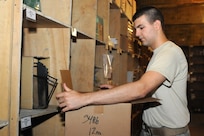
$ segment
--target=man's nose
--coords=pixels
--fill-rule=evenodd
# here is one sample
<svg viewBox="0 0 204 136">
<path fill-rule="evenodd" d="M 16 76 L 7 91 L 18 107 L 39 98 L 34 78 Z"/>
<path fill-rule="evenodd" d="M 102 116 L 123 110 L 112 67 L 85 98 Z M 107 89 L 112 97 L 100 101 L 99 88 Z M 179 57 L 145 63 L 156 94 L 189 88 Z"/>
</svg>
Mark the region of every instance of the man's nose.
<svg viewBox="0 0 204 136">
<path fill-rule="evenodd" d="M 140 33 L 137 29 L 135 32 L 135 36 L 138 37 L 139 37 Z"/>
</svg>

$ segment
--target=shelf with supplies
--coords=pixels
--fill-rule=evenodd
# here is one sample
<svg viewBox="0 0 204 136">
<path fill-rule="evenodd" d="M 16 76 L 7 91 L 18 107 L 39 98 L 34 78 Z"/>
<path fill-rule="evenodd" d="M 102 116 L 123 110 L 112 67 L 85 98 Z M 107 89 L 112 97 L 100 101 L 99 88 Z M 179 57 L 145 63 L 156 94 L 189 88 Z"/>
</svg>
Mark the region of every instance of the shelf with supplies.
<svg viewBox="0 0 204 136">
<path fill-rule="evenodd" d="M 203 79 L 204 73 L 204 58 L 203 60 L 204 56 L 204 46 L 189 46 L 189 54 L 188 58 L 189 66 L 190 82 L 204 82 L 204 77 Z"/>
<path fill-rule="evenodd" d="M 202 113 L 204 112 L 204 107 L 202 104 L 204 100 L 204 89 L 203 91 L 204 83 L 204 62 L 204 46 L 200 45 L 191 46 L 193 45 L 190 46 L 181 46 L 187 59 L 189 65 L 188 70 L 189 75 L 188 80 L 188 92 L 189 108 L 191 112 L 195 112 Z"/>
<path fill-rule="evenodd" d="M 31 135 L 55 135 L 57 130 L 58 135 L 64 135 L 64 131 L 59 131 L 65 128 L 61 124 L 60 116 L 57 105 L 59 105 L 54 97 L 55 93 L 62 92 L 59 83 L 61 82 L 60 71 L 62 69 L 69 69 L 69 63 L 70 44 L 72 36 L 72 31 L 74 28 L 71 24 L 71 18 L 72 2 L 71 0 L 61 1 L 61 2 L 53 0 L 54 1 L 41 1 L 41 10 L 36 10 L 22 3 L 23 8 L 22 25 L 22 43 L 21 66 L 21 74 L 20 81 L 21 85 L 20 90 L 20 102 L 19 100 L 20 107 L 18 115 L 19 127 L 19 132 L 22 136 Z M 77 38 L 86 39 L 91 39 L 93 38 L 84 33 L 76 30 Z M 32 134 L 27 134 L 26 131 L 32 131 Z M 49 132 L 45 131 L 49 128 Z M 60 127 L 55 127 L 54 124 Z"/>
<path fill-rule="evenodd" d="M 106 43 L 104 41 L 98 40 L 96 38 L 96 45 L 106 45 Z"/>
<path fill-rule="evenodd" d="M 84 32 L 83 32 L 79 30 L 77 30 L 77 29 L 72 27 L 72 41 L 75 41 L 75 43 L 77 39 L 95 39 L 95 38 L 90 36 Z M 105 45 L 106 43 L 104 41 L 96 39 L 96 45 Z"/>
<path fill-rule="evenodd" d="M 19 118 L 22 119 L 22 118 L 30 116 L 32 118 L 40 117 L 41 116 L 51 114 L 55 114 L 59 113 L 58 108 L 58 107 L 53 105 L 49 105 L 48 108 L 44 109 L 20 109 L 20 113 Z"/>
<path fill-rule="evenodd" d="M 56 136 L 58 135 L 63 136 L 67 130 L 64 124 L 69 123 L 64 120 L 70 116 L 61 116 L 56 106 L 51 105 L 58 105 L 57 100 L 52 96 L 47 108 L 33 108 L 31 104 L 31 108 L 22 107 L 22 96 L 28 93 L 32 94 L 34 93 L 28 91 L 38 90 L 32 86 L 24 92 L 22 90 L 22 63 L 23 57 L 40 57 L 47 58 L 45 64 L 49 70 L 49 75 L 59 80 L 58 83 L 61 83 L 60 69 L 69 69 L 74 76 L 72 77 L 73 89 L 83 91 L 94 91 L 94 74 L 95 70 L 101 70 L 102 75 L 99 76 L 103 79 L 103 69 L 102 65 L 96 65 L 95 61 L 97 56 L 101 63 L 102 59 L 101 55 L 110 52 L 114 55 L 114 59 L 118 59 L 114 63 L 114 68 L 118 68 L 113 75 L 117 78 L 113 78 L 114 83 L 122 83 L 126 81 L 120 82 L 116 79 L 126 76 L 126 72 L 122 73 L 121 65 L 123 65 L 126 71 L 129 70 L 129 64 L 123 62 L 133 63 L 131 57 L 131 62 L 129 61 L 130 55 L 126 52 L 121 54 L 117 52 L 117 48 L 111 47 L 111 51 L 107 49 L 108 41 L 109 43 L 108 37 L 110 34 L 110 28 L 113 32 L 115 28 L 110 27 L 110 13 L 112 9 L 111 7 L 113 2 L 117 3 L 117 10 L 119 11 L 118 22 L 113 22 L 119 27 L 115 32 L 119 34 L 118 41 L 120 43 L 120 22 L 121 16 L 128 17 L 126 13 L 121 13 L 127 10 L 121 10 L 120 0 L 113 0 L 112 4 L 109 0 L 66 0 L 62 1 L 54 0 L 35 0 L 41 4 L 40 10 L 36 10 L 30 6 L 24 4 L 25 0 L 19 1 L 18 0 L 4 1 L 0 1 L 0 5 L 6 8 L 0 9 L 2 16 L 0 23 L 2 27 L 1 32 L 3 40 L 0 52 L 2 50 L 1 57 L 6 58 L 1 61 L 2 83 L 0 94 L 6 98 L 0 100 L 1 106 L 0 118 L 1 116 L 0 124 L 1 128 L 0 135 L 7 136 L 11 135 L 15 136 L 19 135 L 24 136 L 30 135 L 37 136 L 45 136 L 43 135 Z M 25 121 L 24 125 L 26 125 L 26 117 L 29 117 L 32 122 L 31 126 L 22 129 L 21 123 Z M 35 70 L 30 69 L 32 71 L 25 75 L 31 75 L 31 79 L 36 81 L 36 77 L 34 75 Z M 58 84 L 54 95 L 62 91 L 62 87 Z M 97 24 L 97 17 L 101 18 L 104 24 Z M 76 29 L 76 35 L 71 34 Z M 27 135 L 26 131 L 31 131 L 31 133 Z M 26 97 L 30 100 L 35 97 Z M 95 29 L 102 28 L 99 32 Z M 30 68 L 25 67 L 25 71 Z M 76 39 L 76 43 L 72 41 Z M 27 87 L 29 86 L 26 82 Z M 128 10 L 132 8 L 127 8 Z"/>
<path fill-rule="evenodd" d="M 51 105 L 46 108 L 44 109 L 20 109 L 19 121 L 21 130 L 21 134 L 24 134 L 24 131 L 27 130 L 32 129 L 32 127 L 37 126 L 35 125 L 39 124 L 49 119 L 49 118 L 54 116 L 59 113 L 58 111 L 58 107 L 56 106 Z M 43 119 L 42 121 L 41 119 L 42 117 Z M 41 121 L 39 122 L 38 122 L 39 120 Z M 37 124 L 35 123 L 37 122 Z"/>
<path fill-rule="evenodd" d="M 54 19 L 51 17 L 45 15 L 41 12 L 34 9 L 24 4 L 23 5 L 23 27 L 26 28 L 68 28 L 72 26 L 69 26 L 59 21 Z"/>
<path fill-rule="evenodd" d="M 136 1 L 134 0 L 122 0 L 124 1 L 116 0 L 111 0 L 110 3 L 110 9 L 120 9 L 121 15 L 121 17 L 124 17 L 129 19 L 130 20 L 132 19 L 132 15 L 136 12 Z"/>
</svg>

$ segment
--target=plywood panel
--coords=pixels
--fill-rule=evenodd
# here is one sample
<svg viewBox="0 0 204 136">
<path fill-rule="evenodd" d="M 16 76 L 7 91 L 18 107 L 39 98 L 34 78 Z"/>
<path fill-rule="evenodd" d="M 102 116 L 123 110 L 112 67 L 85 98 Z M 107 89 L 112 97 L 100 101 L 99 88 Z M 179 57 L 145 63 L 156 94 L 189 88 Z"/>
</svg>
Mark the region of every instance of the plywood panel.
<svg viewBox="0 0 204 136">
<path fill-rule="evenodd" d="M 109 23 L 110 27 L 109 31 L 111 39 L 112 38 L 116 38 L 118 41 L 118 45 L 120 45 L 120 27 L 121 23 L 120 22 L 120 18 L 121 14 L 119 9 L 111 9 L 110 12 L 110 21 Z"/>
<path fill-rule="evenodd" d="M 22 2 L 17 0 L 14 0 L 13 21 L 13 26 L 12 30 L 13 34 L 12 51 L 12 60 L 11 81 L 10 86 L 11 84 L 10 105 L 10 114 L 9 127 L 9 131 L 10 131 L 9 135 L 17 136 L 18 135 L 19 127 L 19 106 L 20 100 L 19 102 L 20 90 L 20 74 L 21 54 L 21 50 L 22 28 L 21 30 L 22 23 L 22 19 L 21 21 L 22 15 Z"/>
<path fill-rule="evenodd" d="M 128 34 L 128 27 L 127 29 L 128 23 L 128 18 L 124 18 L 126 17 L 120 19 L 121 26 L 120 24 L 120 34 L 123 35 L 127 36 Z"/>
<path fill-rule="evenodd" d="M 40 0 L 41 4 L 41 11 L 42 13 L 60 21 L 68 25 L 69 27 L 71 24 L 71 12 L 72 8 L 71 10 L 72 1 L 70 0 L 59 0 L 61 1 L 57 0 Z"/>
<path fill-rule="evenodd" d="M 9 125 L 4 128 L 0 129 L 0 135 L 9 136 L 9 135 L 13 135 L 14 136 L 18 134 L 18 112 L 19 100 L 18 102 L 19 96 L 19 83 L 20 79 L 19 75 L 20 67 L 20 62 L 21 32 L 20 25 L 21 27 L 21 6 L 22 6 L 20 1 L 14 0 L 10 0 L 12 1 L 0 1 L 0 39 L 1 43 L 0 50 L 0 56 L 1 60 L 0 64 L 1 70 L 0 74 L 1 76 L 0 87 L 1 85 L 0 96 L 1 96 L 0 105 L 1 110 L 0 114 L 0 118 L 9 122 Z"/>
<path fill-rule="evenodd" d="M 119 83 L 120 85 L 123 84 L 127 83 L 127 77 L 126 79 L 127 75 L 128 68 L 127 70 L 128 63 L 130 63 L 128 60 L 128 54 L 126 53 L 122 53 L 120 56 L 119 62 L 120 62 L 119 68 L 118 66 L 120 72 L 118 73 L 119 79 Z"/>
<path fill-rule="evenodd" d="M 108 41 L 109 31 L 109 13 L 110 7 L 109 0 L 98 0 L 97 3 L 98 1 L 97 6 L 98 4 L 97 9 L 97 15 L 103 18 L 103 25 L 104 23 L 103 31 L 104 29 L 103 33 L 104 37 L 103 38 L 105 43 L 109 42 Z"/>
<path fill-rule="evenodd" d="M 72 26 L 76 28 L 80 31 L 85 32 L 83 33 L 87 34 L 92 37 L 95 38 L 96 32 L 96 24 L 97 6 L 97 0 L 74 0 L 72 8 L 73 8 L 72 13 Z"/>
<path fill-rule="evenodd" d="M 50 102 L 50 104 L 55 105 L 57 105 L 57 102 L 55 98 L 55 94 L 62 91 L 61 88 L 61 81 L 60 70 L 63 69 L 69 69 L 69 52 L 70 45 L 69 47 L 70 39 L 70 29 L 68 28 L 63 28 L 59 29 L 55 28 L 39 28 L 41 29 L 37 29 L 34 31 L 29 31 L 29 29 L 24 29 L 24 37 L 23 52 L 23 56 L 36 56 L 49 57 L 49 75 L 58 79 L 58 83 L 59 83 L 52 98 Z M 60 130 L 65 128 L 61 125 L 61 121 L 56 118 L 52 118 L 47 122 L 51 123 L 44 122 L 42 123 L 33 130 L 35 134 L 36 133 L 43 136 L 47 131 L 48 129 L 51 134 L 51 136 L 56 136 L 56 132 L 57 133 L 59 133 L 57 135 L 63 135 L 64 131 L 60 131 Z M 50 129 L 49 127 L 54 124 L 59 126 L 54 129 Z"/>
<path fill-rule="evenodd" d="M 120 40 L 120 44 L 121 42 L 120 47 L 123 51 L 128 51 L 128 40 L 127 36 L 123 35 L 121 35 Z"/>
<path fill-rule="evenodd" d="M 12 57 L 12 51 L 11 53 L 12 47 L 12 40 L 11 33 L 7 33 L 12 31 L 12 22 L 13 12 L 12 14 L 11 10 L 5 10 L 5 6 L 7 9 L 11 9 L 12 7 L 11 5 L 13 1 L 9 1 L 3 2 L 5 1 L 0 1 L 0 28 L 1 26 L 0 33 L 0 40 L 2 41 L 0 47 L 0 57 L 2 61 L 0 61 L 1 73 L 0 72 L 1 76 L 0 84 L 1 88 L 0 92 L 0 96 L 5 96 L 0 99 L 0 103 L 1 111 L 5 111 L 4 112 L 0 112 L 0 118 L 3 120 L 8 120 L 9 118 L 9 108 L 10 90 L 10 85 L 11 75 L 10 71 L 12 67 L 11 68 L 11 63 L 10 61 Z M 9 131 L 5 129 L 3 134 L 7 135 L 6 134 L 6 131 Z M 1 131 L 0 135 L 2 132 L 1 130 L 0 133 Z M 6 17 L 10 17 L 11 18 L 9 18 Z"/>
<path fill-rule="evenodd" d="M 94 71 L 95 53 L 95 40 L 89 39 L 83 40 L 79 39 L 78 38 L 76 43 L 72 43 L 71 50 L 71 72 L 73 84 L 73 89 L 74 89 L 81 92 L 89 92 L 94 90 L 93 87 L 94 83 L 93 77 L 94 79 Z"/>
</svg>

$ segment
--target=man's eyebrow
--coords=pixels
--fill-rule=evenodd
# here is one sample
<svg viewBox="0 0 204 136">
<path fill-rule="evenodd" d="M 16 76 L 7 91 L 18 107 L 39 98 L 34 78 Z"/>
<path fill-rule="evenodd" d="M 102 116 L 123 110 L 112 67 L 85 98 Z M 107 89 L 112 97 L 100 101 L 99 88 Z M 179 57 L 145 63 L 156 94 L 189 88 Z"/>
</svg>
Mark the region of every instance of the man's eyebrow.
<svg viewBox="0 0 204 136">
<path fill-rule="evenodd" d="M 139 25 L 134 28 L 138 28 L 144 26 L 140 24 L 141 25 Z"/>
</svg>

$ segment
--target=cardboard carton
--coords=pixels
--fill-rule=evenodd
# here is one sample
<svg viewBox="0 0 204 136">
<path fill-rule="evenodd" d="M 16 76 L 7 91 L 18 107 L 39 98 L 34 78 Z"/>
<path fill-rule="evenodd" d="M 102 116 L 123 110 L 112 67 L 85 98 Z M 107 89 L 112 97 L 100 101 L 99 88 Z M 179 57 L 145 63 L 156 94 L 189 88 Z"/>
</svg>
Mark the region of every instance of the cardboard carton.
<svg viewBox="0 0 204 136">
<path fill-rule="evenodd" d="M 147 98 L 129 103 L 122 103 L 118 104 L 108 105 L 87 106 L 77 110 L 67 112 L 66 115 L 65 132 L 65 136 L 128 136 L 137 135 L 133 133 L 137 133 L 140 128 L 139 123 L 141 124 L 141 116 L 139 117 L 142 113 L 142 109 L 138 109 L 137 111 L 132 111 L 132 106 L 139 105 L 144 103 L 153 102 L 157 102 L 157 99 L 151 98 Z M 134 116 L 138 116 L 140 120 L 136 119 L 138 117 Z M 133 122 L 133 120 L 135 120 L 138 122 Z M 134 130 L 131 129 L 136 129 Z"/>
<path fill-rule="evenodd" d="M 65 127 L 66 133 L 65 131 L 66 136 L 98 136 L 96 135 L 103 136 L 126 136 L 130 135 L 131 119 L 131 104 L 125 103 L 121 104 L 110 105 L 98 106 L 89 106 L 82 108 L 81 109 L 69 112 L 66 113 L 66 123 Z"/>
<path fill-rule="evenodd" d="M 123 103 L 108 105 L 92 105 L 80 108 L 81 109 L 66 112 L 65 119 L 65 136 L 132 136 L 136 136 L 138 132 L 137 129 L 140 129 L 138 124 L 141 123 L 141 118 L 137 119 L 137 115 L 141 117 L 142 110 L 141 106 L 145 103 L 151 103 L 158 102 L 158 99 L 150 98 L 145 98 L 143 99 L 138 100 L 128 103 Z M 68 87 L 72 88 L 71 80 L 71 76 L 68 70 L 61 70 L 62 82 L 67 84 L 69 86 Z"/>
</svg>

